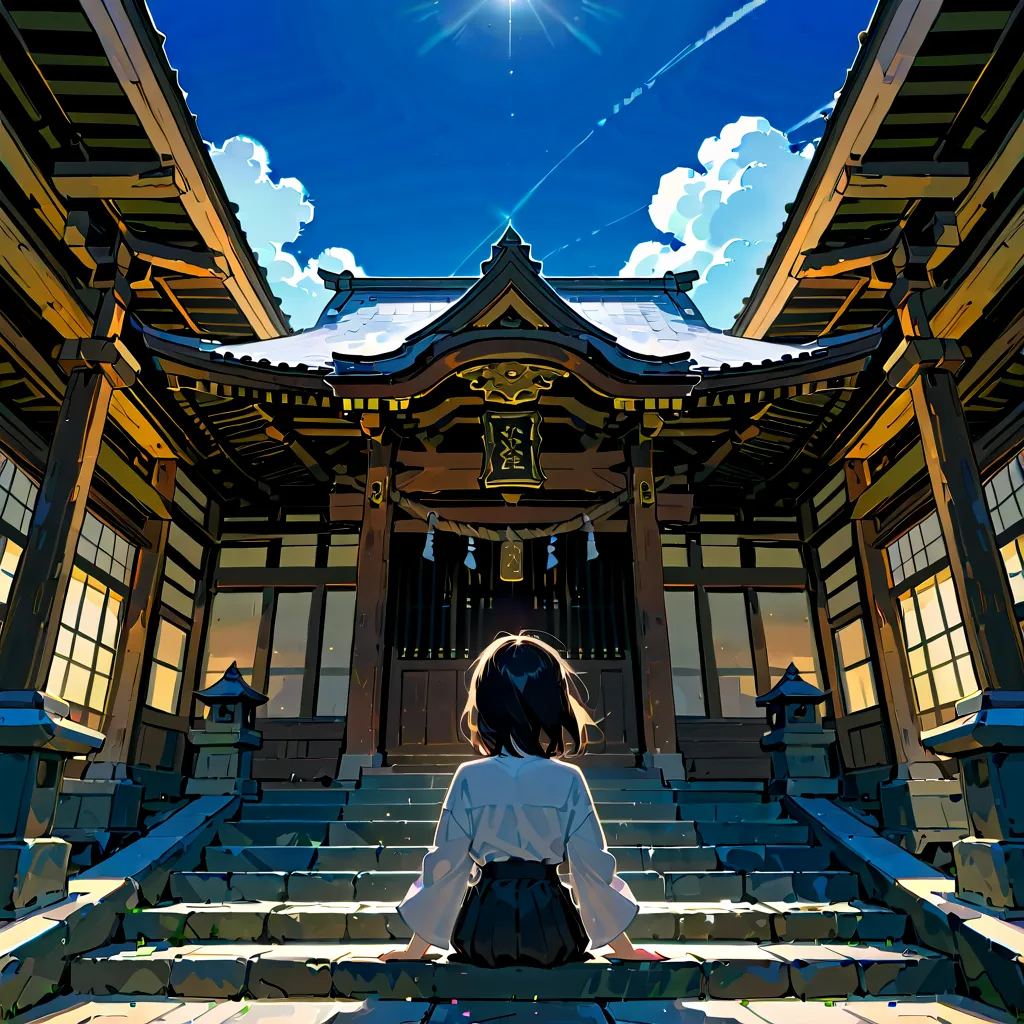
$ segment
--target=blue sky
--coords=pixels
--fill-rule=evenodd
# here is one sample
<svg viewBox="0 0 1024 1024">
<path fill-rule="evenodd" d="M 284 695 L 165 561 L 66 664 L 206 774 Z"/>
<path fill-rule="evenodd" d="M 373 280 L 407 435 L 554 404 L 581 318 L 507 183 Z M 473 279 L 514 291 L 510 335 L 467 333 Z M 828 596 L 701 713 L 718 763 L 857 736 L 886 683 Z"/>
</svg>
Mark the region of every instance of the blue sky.
<svg viewBox="0 0 1024 1024">
<path fill-rule="evenodd" d="M 742 117 L 763 118 L 759 133 L 787 129 L 830 99 L 841 86 L 874 7 L 873 0 L 755 0 L 745 15 L 646 87 L 644 83 L 675 55 L 745 5 L 741 0 L 513 0 L 509 59 L 509 0 L 148 0 L 204 139 L 217 147 L 238 134 L 258 141 L 265 151 L 233 147 L 218 163 L 261 260 L 284 259 L 276 287 L 288 295 L 311 259 L 334 247 L 326 265 L 357 265 L 370 276 L 475 273 L 487 249 L 473 250 L 573 146 L 594 132 L 516 212 L 514 222 L 551 274 L 616 275 L 628 264 L 637 244 L 650 243 L 629 272 L 661 274 L 684 242 L 686 217 L 663 230 L 686 184 L 678 174 L 662 192 L 660 219 L 647 212 L 663 175 L 688 166 L 701 174 L 700 147 Z M 807 153 L 798 168 L 789 167 L 764 202 L 778 205 L 781 191 L 796 189 Z M 734 168 L 729 175 L 752 207 L 758 196 Z M 274 225 L 268 211 L 276 204 L 299 238 Z M 312 294 L 306 308 L 296 301 L 293 321 L 307 319 L 321 296 Z M 802 142 L 821 132 L 817 121 L 783 142 Z M 229 156 L 249 169 L 234 178 Z M 620 104 L 638 87 L 642 92 L 628 107 Z M 246 190 L 245 172 L 263 187 Z M 733 256 L 717 257 L 719 271 Z M 762 248 L 771 240 L 751 237 Z"/>
</svg>

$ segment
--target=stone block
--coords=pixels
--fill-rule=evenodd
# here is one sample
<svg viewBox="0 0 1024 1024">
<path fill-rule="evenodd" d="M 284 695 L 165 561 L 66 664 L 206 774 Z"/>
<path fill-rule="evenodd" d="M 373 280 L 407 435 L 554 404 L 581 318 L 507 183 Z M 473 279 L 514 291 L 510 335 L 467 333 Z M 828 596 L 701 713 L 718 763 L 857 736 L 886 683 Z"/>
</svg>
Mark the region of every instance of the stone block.
<svg viewBox="0 0 1024 1024">
<path fill-rule="evenodd" d="M 761 871 L 766 870 L 765 862 L 766 850 L 763 845 L 734 846 L 726 844 L 717 846 L 714 851 L 717 856 L 718 865 L 724 870 L 746 872 Z"/>
<path fill-rule="evenodd" d="M 975 836 L 982 839 L 1019 841 L 1024 843 L 1024 750 L 984 750 L 961 756 L 960 761 L 970 825 Z"/>
<path fill-rule="evenodd" d="M 775 935 L 779 941 L 794 942 L 810 942 L 836 940 L 839 935 L 838 925 L 835 912 L 830 906 L 815 904 L 770 902 L 765 904 L 771 912 L 772 927 Z"/>
<path fill-rule="evenodd" d="M 824 903 L 854 900 L 860 897 L 860 879 L 850 872 L 836 872 L 796 872 L 793 877 L 796 899 L 813 903 Z"/>
<path fill-rule="evenodd" d="M 304 871 L 290 873 L 287 877 L 287 898 L 289 902 L 351 902 L 355 900 L 354 882 L 356 877 L 356 871 Z"/>
<path fill-rule="evenodd" d="M 857 947 L 852 952 L 857 957 L 861 991 L 868 996 L 879 998 L 931 996 L 954 993 L 957 989 L 955 966 L 952 959 L 926 954 L 915 954 L 909 951 L 886 957 L 891 951 Z"/>
<path fill-rule="evenodd" d="M 329 835 L 328 841 L 330 846 L 429 846 L 433 841 L 437 824 L 427 821 L 408 821 L 391 820 L 383 822 L 342 821 L 329 823 L 328 831 Z"/>
<path fill-rule="evenodd" d="M 107 945 L 119 927 L 122 916 L 135 908 L 138 901 L 137 888 L 132 879 L 91 881 L 76 879 L 69 884 L 69 898 L 47 909 L 43 915 L 47 919 L 64 921 L 68 928 L 67 944 L 63 952 L 67 958 Z"/>
<path fill-rule="evenodd" d="M 306 906 L 286 905 L 271 911 L 267 923 L 267 935 L 271 942 L 342 942 L 347 938 L 347 917 L 360 909 L 359 905 L 354 903 L 321 904 Z M 386 930 L 383 937 L 387 937 Z"/>
<path fill-rule="evenodd" d="M 613 1000 L 648 997 L 653 993 L 664 998 L 692 998 L 700 993 L 701 968 L 691 957 L 679 961 L 600 964 L 596 963 L 568 964 L 553 970 L 523 967 L 489 969 L 457 964 L 438 964 L 434 976 L 434 995 L 439 1001 L 484 999 L 501 1003 L 503 1011 L 512 999 L 533 1007 L 535 995 L 538 1002 L 545 1000 Z"/>
<path fill-rule="evenodd" d="M 764 906 L 737 905 L 723 902 L 719 903 L 676 905 L 679 912 L 679 939 L 689 941 L 738 942 L 769 942 L 772 936 L 770 913 Z"/>
<path fill-rule="evenodd" d="M 794 876 L 793 872 L 778 872 L 754 871 L 743 876 L 744 897 L 751 902 L 774 901 L 792 901 L 796 899 Z"/>
<path fill-rule="evenodd" d="M 287 898 L 287 874 L 283 872 L 271 872 L 233 872 L 230 876 L 229 901 L 241 901 L 284 902 Z"/>
<path fill-rule="evenodd" d="M 807 845 L 810 841 L 807 827 L 793 822 L 749 822 L 745 821 L 725 822 L 697 822 L 697 830 L 702 843 L 708 845 L 741 845 L 745 844 L 784 845 Z"/>
<path fill-rule="evenodd" d="M 208 870 L 216 872 L 257 871 L 279 871 L 286 872 L 308 870 L 311 866 L 318 853 L 317 848 L 310 846 L 212 846 L 205 851 L 205 862 Z"/>
<path fill-rule="evenodd" d="M 693 822 L 673 821 L 633 821 L 626 823 L 609 822 L 604 827 L 606 841 L 609 846 L 628 846 L 632 845 L 674 847 L 695 847 L 699 845 L 696 829 Z"/>
<path fill-rule="evenodd" d="M 804 999 L 844 998 L 857 991 L 859 980 L 856 961 L 849 959 L 838 959 L 826 960 L 800 958 L 790 963 L 790 979 L 794 995 Z"/>
<path fill-rule="evenodd" d="M 169 907 L 157 908 L 137 908 L 125 916 L 121 926 L 126 941 L 134 943 L 149 944 L 165 942 L 176 942 L 180 944 L 193 935 L 187 930 L 188 920 L 194 908 L 184 903 Z"/>
<path fill-rule="evenodd" d="M 677 914 L 671 909 L 669 904 L 641 903 L 637 914 L 627 929 L 627 933 L 633 941 L 673 941 L 678 933 Z"/>
<path fill-rule="evenodd" d="M 71 846 L 61 838 L 47 838 L 0 841 L 0 920 L 17 918 L 63 899 L 66 893 L 67 867 Z"/>
<path fill-rule="evenodd" d="M 998 909 L 1024 909 L 1024 842 L 1007 842 L 971 836 L 954 843 L 953 851 L 956 868 L 957 894 L 961 899 Z"/>
<path fill-rule="evenodd" d="M 663 874 L 676 872 L 699 871 L 715 871 L 719 866 L 715 848 L 694 846 L 695 847 L 638 847 L 643 859 L 643 870 L 654 870 Z"/>
<path fill-rule="evenodd" d="M 645 852 L 639 847 L 615 847 L 608 849 L 615 859 L 617 872 L 636 872 L 645 870 Z"/>
<path fill-rule="evenodd" d="M 149 947 L 125 949 L 117 946 L 103 948 L 71 961 L 70 983 L 73 991 L 81 995 L 164 995 L 169 988 L 171 965 L 179 951 Z"/>
<path fill-rule="evenodd" d="M 907 920 L 905 915 L 891 911 L 887 908 L 869 905 L 858 900 L 849 902 L 835 902 L 830 906 L 836 913 L 840 940 L 868 942 L 881 942 L 902 940 L 907 928 Z"/>
<path fill-rule="evenodd" d="M 170 877 L 169 884 L 172 898 L 180 902 L 193 904 L 202 903 L 221 903 L 229 901 L 229 872 L 173 872 Z"/>
<path fill-rule="evenodd" d="M 250 963 L 247 987 L 254 999 L 287 999 L 330 998 L 332 990 L 332 957 L 325 949 L 297 944 L 293 944 L 262 953 Z"/>
<path fill-rule="evenodd" d="M 778 999 L 788 994 L 790 988 L 789 965 L 778 958 L 765 953 L 757 947 L 732 946 L 719 948 L 702 965 L 708 996 L 713 999 Z"/>
<path fill-rule="evenodd" d="M 670 872 L 663 877 L 668 899 L 677 902 L 695 901 L 701 903 L 722 901 L 743 902 L 744 877 L 737 872 L 721 871 Z"/>
<path fill-rule="evenodd" d="M 968 831 L 967 813 L 959 780 L 934 779 L 898 779 L 879 786 L 883 828 L 914 831 L 926 829 L 957 828 Z"/>
<path fill-rule="evenodd" d="M 596 803 L 596 809 L 602 823 L 639 820 L 646 821 L 675 821 L 680 819 L 675 803 L 670 801 L 628 803 L 618 799 L 617 800 Z M 621 797 L 625 794 L 616 794 Z"/>
<path fill-rule="evenodd" d="M 619 876 L 629 887 L 635 898 L 640 901 L 666 902 L 666 878 L 654 871 L 619 871 Z"/>
<path fill-rule="evenodd" d="M 188 935 L 191 939 L 241 943 L 260 941 L 266 929 L 267 918 L 280 904 L 272 902 L 265 903 L 225 904 L 221 906 L 207 905 L 185 908 L 190 911 L 186 925 Z"/>
<path fill-rule="evenodd" d="M 357 873 L 353 882 L 356 902 L 398 902 L 403 899 L 414 881 L 419 877 L 419 871 L 390 871 L 375 870 Z"/>
<path fill-rule="evenodd" d="M 607 1020 L 600 1005 L 594 1002 L 531 1001 L 518 1005 L 510 1002 L 501 1015 L 502 1024 L 538 1024 L 539 1020 L 547 1024 L 607 1024 Z M 430 1024 L 466 1024 L 466 1013 L 470 1021 L 481 1021 L 491 1019 L 494 1011 L 494 1002 L 459 999 L 457 1003 L 439 1003 L 430 1017 Z"/>
<path fill-rule="evenodd" d="M 72 829 L 77 826 L 78 814 L 81 807 L 81 797 L 67 792 L 62 788 L 58 801 L 53 824 L 53 831 L 58 832 L 68 829 Z"/>
<path fill-rule="evenodd" d="M 7 925 L 0 930 L 0 1015 L 9 1016 L 15 1008 L 28 1009 L 57 991 L 65 970 L 68 928 L 64 921 L 50 919 L 40 915 Z"/>
<path fill-rule="evenodd" d="M 220 843 L 226 846 L 246 846 L 311 847 L 315 843 L 323 843 L 327 840 L 328 823 L 308 821 L 248 821 L 244 820 L 235 822 L 223 822 L 218 829 L 218 836 Z M 331 822 L 331 827 L 341 823 Z"/>
<path fill-rule="evenodd" d="M 824 846 L 798 845 L 770 845 L 765 847 L 764 862 L 764 870 L 775 871 L 812 872 L 831 869 L 831 855 Z"/>
<path fill-rule="evenodd" d="M 422 865 L 422 860 L 429 846 L 391 847 L 362 846 L 324 846 L 319 849 L 314 864 L 315 870 L 323 872 L 341 871 L 354 872 L 373 870 L 419 870 Z"/>
<path fill-rule="evenodd" d="M 168 993 L 184 998 L 201 999 L 231 999 L 246 994 L 249 963 L 262 951 L 248 947 L 221 946 L 216 948 L 207 946 L 192 954 L 187 953 L 175 959 L 171 964 Z"/>
<path fill-rule="evenodd" d="M 387 941 L 393 937 L 388 925 L 388 919 L 390 915 L 399 916 L 392 908 L 385 909 L 360 905 L 356 911 L 348 915 L 348 938 L 352 941 L 363 941 L 382 942 Z"/>
<path fill-rule="evenodd" d="M 348 959 L 334 960 L 332 975 L 332 989 L 334 996 L 361 1000 L 375 995 L 383 1000 L 415 1000 L 432 999 L 434 994 L 434 976 L 439 967 L 447 967 L 455 965 L 436 965 L 427 961 L 397 961 L 385 963 L 375 959 L 358 960 Z"/>
</svg>

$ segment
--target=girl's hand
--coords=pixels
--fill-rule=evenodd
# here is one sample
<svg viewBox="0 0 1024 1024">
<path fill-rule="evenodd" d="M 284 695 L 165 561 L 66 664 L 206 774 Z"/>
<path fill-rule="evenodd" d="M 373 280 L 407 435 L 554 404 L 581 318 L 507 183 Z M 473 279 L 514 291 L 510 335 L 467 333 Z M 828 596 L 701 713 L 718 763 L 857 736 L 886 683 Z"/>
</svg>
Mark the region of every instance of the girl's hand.
<svg viewBox="0 0 1024 1024">
<path fill-rule="evenodd" d="M 624 954 L 614 953 L 611 958 L 625 960 L 652 961 L 660 961 L 668 958 L 656 952 L 645 949 L 641 947 L 635 947 L 629 952 Z"/>
<path fill-rule="evenodd" d="M 385 962 L 390 961 L 407 961 L 422 960 L 425 954 L 412 950 L 407 949 L 392 950 L 379 955 L 378 959 Z"/>
<path fill-rule="evenodd" d="M 430 947 L 430 943 L 414 933 L 405 949 L 394 950 L 380 954 L 378 959 L 385 962 L 393 960 L 402 960 L 407 961 L 422 960 Z"/>
<path fill-rule="evenodd" d="M 626 934 L 622 933 L 609 943 L 612 952 L 608 959 L 659 961 L 667 958 L 657 953 L 641 948 L 634 947 Z"/>
</svg>

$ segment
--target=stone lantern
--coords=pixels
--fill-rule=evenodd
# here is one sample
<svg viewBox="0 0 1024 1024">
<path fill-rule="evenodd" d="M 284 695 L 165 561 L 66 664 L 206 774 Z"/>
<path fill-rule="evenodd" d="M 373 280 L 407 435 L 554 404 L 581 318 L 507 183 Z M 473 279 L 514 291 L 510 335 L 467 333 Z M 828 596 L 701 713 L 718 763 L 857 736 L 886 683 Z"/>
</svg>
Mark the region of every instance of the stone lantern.
<svg viewBox="0 0 1024 1024">
<path fill-rule="evenodd" d="M 196 698 L 208 706 L 209 711 L 202 728 L 191 729 L 189 733 L 190 742 L 198 748 L 194 776 L 186 783 L 186 793 L 190 795 L 206 795 L 237 794 L 248 800 L 259 799 L 259 785 L 252 777 L 252 752 L 262 746 L 262 734 L 255 729 L 255 710 L 269 699 L 247 684 L 238 669 L 236 662 L 232 664 L 219 681 L 196 693 Z"/>
<path fill-rule="evenodd" d="M 823 729 L 820 706 L 825 700 L 825 693 L 804 680 L 792 662 L 774 688 L 756 699 L 756 705 L 767 708 L 768 730 L 760 741 L 761 748 L 771 754 L 772 780 L 768 789 L 774 795 L 829 796 L 838 794 L 839 781 L 832 776 L 829 749 L 835 739 L 835 731 Z"/>
<path fill-rule="evenodd" d="M 0 691 L 0 774 L 5 792 L 0 801 L 0 919 L 16 918 L 65 898 L 70 843 L 50 835 L 55 815 L 65 762 L 70 756 L 91 753 L 102 747 L 104 736 L 71 720 L 69 704 L 42 692 L 33 690 Z"/>
</svg>

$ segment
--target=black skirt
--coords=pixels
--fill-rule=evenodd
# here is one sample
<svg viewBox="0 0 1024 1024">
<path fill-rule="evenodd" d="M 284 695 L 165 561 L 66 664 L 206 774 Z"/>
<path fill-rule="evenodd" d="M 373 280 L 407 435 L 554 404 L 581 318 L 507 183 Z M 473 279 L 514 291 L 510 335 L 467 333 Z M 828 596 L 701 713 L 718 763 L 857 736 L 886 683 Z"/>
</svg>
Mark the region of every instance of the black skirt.
<svg viewBox="0 0 1024 1024">
<path fill-rule="evenodd" d="M 588 937 L 568 888 L 559 882 L 556 865 L 514 858 L 509 860 L 490 862 L 482 867 L 480 881 L 469 888 L 454 926 L 451 943 L 455 951 L 448 961 L 493 968 L 512 966 L 554 967 L 587 959 Z"/>
</svg>

